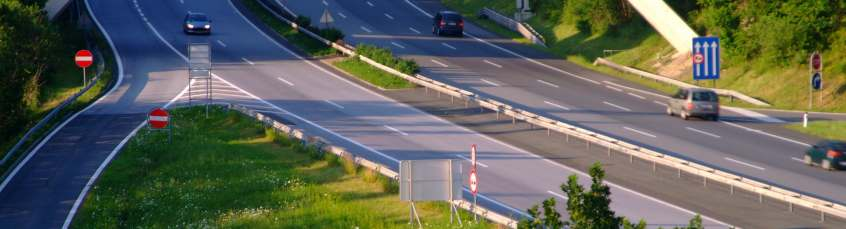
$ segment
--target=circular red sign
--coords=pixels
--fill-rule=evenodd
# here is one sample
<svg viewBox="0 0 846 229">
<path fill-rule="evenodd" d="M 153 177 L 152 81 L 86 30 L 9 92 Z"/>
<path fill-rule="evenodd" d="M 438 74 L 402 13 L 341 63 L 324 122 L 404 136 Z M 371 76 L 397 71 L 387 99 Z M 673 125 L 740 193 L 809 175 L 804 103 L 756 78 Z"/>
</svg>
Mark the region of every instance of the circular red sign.
<svg viewBox="0 0 846 229">
<path fill-rule="evenodd" d="M 821 56 L 819 53 L 814 53 L 811 58 L 811 62 L 812 68 L 816 71 L 820 71 L 822 63 Z"/>
<path fill-rule="evenodd" d="M 169 122 L 169 115 L 166 109 L 160 108 L 155 108 L 149 113 L 148 122 L 149 122 L 149 126 L 154 129 L 161 129 L 167 127 Z"/>
<path fill-rule="evenodd" d="M 694 64 L 700 64 L 704 62 L 704 56 L 700 53 L 698 53 L 693 56 L 693 60 Z"/>
<path fill-rule="evenodd" d="M 93 57 L 92 53 L 88 50 L 79 50 L 76 54 L 74 58 L 75 62 L 78 66 L 82 68 L 86 68 L 90 66 L 93 62 Z"/>
<path fill-rule="evenodd" d="M 470 174 L 470 189 L 473 194 L 476 194 L 478 190 L 478 181 L 477 177 L 476 172 L 474 169 Z"/>
</svg>

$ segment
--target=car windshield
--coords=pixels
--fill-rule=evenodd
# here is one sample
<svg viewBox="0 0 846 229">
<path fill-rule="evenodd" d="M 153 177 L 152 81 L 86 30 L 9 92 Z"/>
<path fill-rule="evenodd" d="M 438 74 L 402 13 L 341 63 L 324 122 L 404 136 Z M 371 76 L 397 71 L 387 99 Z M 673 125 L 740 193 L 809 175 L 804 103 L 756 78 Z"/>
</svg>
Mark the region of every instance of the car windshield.
<svg viewBox="0 0 846 229">
<path fill-rule="evenodd" d="M 696 92 L 694 93 L 693 94 L 693 98 L 691 98 L 695 101 L 704 101 L 715 102 L 717 101 L 717 97 L 714 93 L 710 92 Z"/>
<path fill-rule="evenodd" d="M 207 19 L 206 15 L 198 14 L 193 14 L 189 16 L 189 21 L 207 21 Z"/>
</svg>

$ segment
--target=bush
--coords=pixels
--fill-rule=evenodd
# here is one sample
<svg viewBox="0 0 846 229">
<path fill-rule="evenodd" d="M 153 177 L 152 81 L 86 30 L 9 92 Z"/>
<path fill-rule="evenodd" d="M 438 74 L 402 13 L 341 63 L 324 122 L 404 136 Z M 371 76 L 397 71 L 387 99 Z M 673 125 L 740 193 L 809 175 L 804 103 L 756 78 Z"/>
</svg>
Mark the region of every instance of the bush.
<svg viewBox="0 0 846 229">
<path fill-rule="evenodd" d="M 400 58 L 395 57 L 389 49 L 381 48 L 371 45 L 363 44 L 359 44 L 356 48 L 356 52 L 360 55 L 367 57 L 379 63 L 389 67 L 397 70 L 406 74 L 412 75 L 419 72 L 419 66 L 412 60 L 408 60 Z"/>
<path fill-rule="evenodd" d="M 303 16 L 297 16 L 294 20 L 294 22 L 298 25 L 302 27 L 311 28 L 311 20 L 309 17 Z"/>
<path fill-rule="evenodd" d="M 333 28 L 328 28 L 326 29 L 320 29 L 318 34 L 322 37 L 332 42 L 336 42 L 344 38 L 344 36 L 343 32 L 337 29 Z"/>
</svg>

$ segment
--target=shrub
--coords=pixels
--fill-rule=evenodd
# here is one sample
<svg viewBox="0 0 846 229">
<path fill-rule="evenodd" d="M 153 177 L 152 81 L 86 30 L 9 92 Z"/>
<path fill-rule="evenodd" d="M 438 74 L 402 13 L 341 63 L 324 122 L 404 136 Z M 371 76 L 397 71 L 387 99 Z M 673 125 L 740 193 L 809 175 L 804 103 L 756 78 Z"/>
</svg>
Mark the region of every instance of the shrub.
<svg viewBox="0 0 846 229">
<path fill-rule="evenodd" d="M 379 63 L 389 67 L 397 70 L 406 74 L 412 75 L 419 72 L 419 66 L 413 60 L 409 60 L 395 57 L 389 49 L 381 48 L 371 45 L 363 44 L 359 44 L 356 48 L 356 52 L 360 55 L 367 57 Z"/>
<path fill-rule="evenodd" d="M 294 22 L 298 25 L 302 27 L 310 28 L 311 26 L 311 20 L 309 17 L 303 16 L 297 16 L 294 20 Z"/>
<path fill-rule="evenodd" d="M 343 32 L 337 29 L 333 28 L 329 28 L 325 29 L 321 29 L 319 32 L 319 35 L 324 38 L 332 42 L 335 42 L 344 38 L 344 36 Z"/>
</svg>

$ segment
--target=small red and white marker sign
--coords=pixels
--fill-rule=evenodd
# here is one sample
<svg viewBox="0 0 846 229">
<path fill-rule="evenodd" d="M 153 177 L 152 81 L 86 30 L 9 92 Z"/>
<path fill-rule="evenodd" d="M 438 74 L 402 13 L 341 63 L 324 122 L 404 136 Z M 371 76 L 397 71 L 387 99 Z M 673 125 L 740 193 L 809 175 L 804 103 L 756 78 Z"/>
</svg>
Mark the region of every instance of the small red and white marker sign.
<svg viewBox="0 0 846 229">
<path fill-rule="evenodd" d="M 167 127 L 169 123 L 169 115 L 166 109 L 160 108 L 154 108 L 149 114 L 149 126 L 154 129 L 161 129 Z"/>
<path fill-rule="evenodd" d="M 469 181 L 470 190 L 474 196 L 478 191 L 478 180 L 475 169 L 473 170 L 472 170 L 470 174 Z"/>
<path fill-rule="evenodd" d="M 76 64 L 81 68 L 86 68 L 93 64 L 93 57 L 92 53 L 88 50 L 79 50 L 76 54 L 74 58 Z"/>
<path fill-rule="evenodd" d="M 820 53 L 818 52 L 814 52 L 811 56 L 811 64 L 812 70 L 818 72 L 822 70 L 822 58 Z"/>
<path fill-rule="evenodd" d="M 693 63 L 696 64 L 700 64 L 704 62 L 704 58 L 703 54 L 699 53 L 696 53 L 693 57 Z"/>
</svg>

